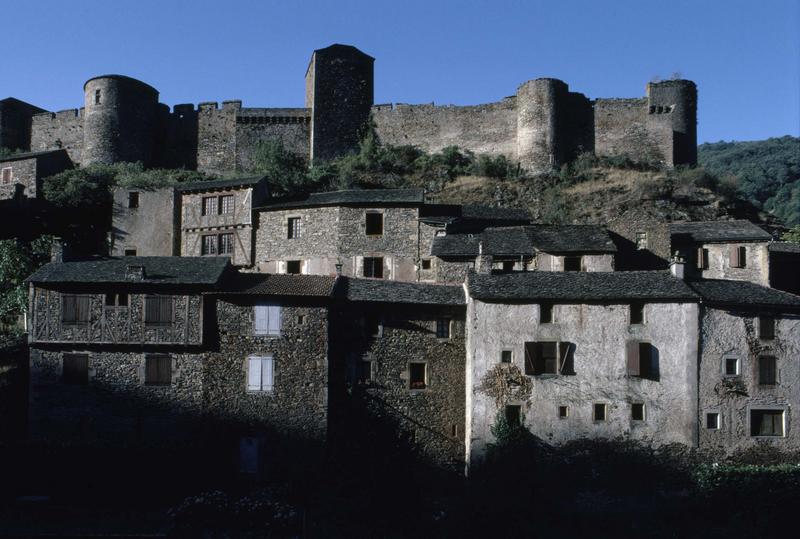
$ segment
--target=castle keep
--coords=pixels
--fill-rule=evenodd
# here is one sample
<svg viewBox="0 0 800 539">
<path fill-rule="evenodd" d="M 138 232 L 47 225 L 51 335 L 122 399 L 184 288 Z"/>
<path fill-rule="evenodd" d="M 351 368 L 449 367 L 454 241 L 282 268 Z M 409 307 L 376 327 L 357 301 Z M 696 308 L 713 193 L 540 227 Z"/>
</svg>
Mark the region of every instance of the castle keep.
<svg viewBox="0 0 800 539">
<path fill-rule="evenodd" d="M 697 88 L 690 80 L 672 80 L 647 84 L 645 98 L 592 100 L 569 89 L 567 83 L 546 77 L 523 83 L 512 96 L 495 103 L 470 106 L 374 104 L 373 58 L 351 46 L 336 44 L 313 52 L 306 74 L 305 108 L 249 108 L 238 100 L 169 106 L 159 102 L 158 90 L 146 83 L 120 75 L 95 76 L 84 84 L 84 107 L 52 113 L 11 97 L 0 101 L 0 146 L 36 152 L 65 148 L 73 162 L 82 164 L 142 161 L 146 166 L 195 169 L 210 172 L 250 170 L 254 151 L 262 141 L 279 140 L 286 148 L 315 162 L 325 161 L 355 149 L 371 119 L 379 139 L 385 144 L 417 146 L 429 152 L 452 145 L 474 152 L 506 156 L 533 173 L 556 168 L 580 152 L 645 159 L 670 165 L 695 164 Z"/>
</svg>

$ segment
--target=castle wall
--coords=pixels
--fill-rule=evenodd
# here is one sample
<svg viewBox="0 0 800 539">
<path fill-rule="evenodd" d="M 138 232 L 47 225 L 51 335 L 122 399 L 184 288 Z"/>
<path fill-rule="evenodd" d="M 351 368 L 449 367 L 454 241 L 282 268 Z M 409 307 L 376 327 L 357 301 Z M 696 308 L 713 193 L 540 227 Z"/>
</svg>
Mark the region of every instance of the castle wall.
<svg viewBox="0 0 800 539">
<path fill-rule="evenodd" d="M 30 150 L 31 126 L 32 122 L 31 117 L 44 110 L 19 100 L 12 98 L 7 98 L 0 101 L 0 148 Z"/>
<path fill-rule="evenodd" d="M 66 149 L 71 160 L 75 163 L 81 163 L 84 143 L 84 108 L 60 111 L 55 113 L 43 113 L 32 116 L 31 139 L 30 143 L 31 151 L 41 151 L 59 148 Z"/>
<path fill-rule="evenodd" d="M 236 128 L 236 116 L 240 107 L 240 102 L 224 103 L 220 110 L 216 102 L 199 103 L 197 115 L 197 170 L 211 173 L 235 170 Z"/>
<path fill-rule="evenodd" d="M 377 105 L 372 108 L 372 116 L 379 140 L 384 144 L 416 146 L 428 152 L 437 152 L 448 146 L 454 146 L 477 153 L 502 154 L 514 159 L 517 155 L 516 146 L 517 118 L 515 98 L 511 97 L 499 102 L 473 106 L 447 106 L 399 104 L 391 105 Z"/>
<path fill-rule="evenodd" d="M 262 142 L 275 140 L 280 141 L 285 149 L 305 159 L 309 157 L 310 147 L 310 115 L 308 109 L 263 109 L 248 108 L 240 110 L 236 118 L 236 169 L 243 171 L 252 170 L 257 149 Z"/>
<path fill-rule="evenodd" d="M 37 158 L 33 157 L 28 159 L 23 159 L 7 162 L 0 162 L 0 169 L 4 169 L 11 168 L 12 180 L 10 184 L 0 184 L 0 200 L 11 200 L 19 197 L 32 198 L 36 198 L 37 192 Z"/>
<path fill-rule="evenodd" d="M 600 156 L 627 156 L 635 160 L 645 160 L 672 164 L 672 137 L 671 128 L 662 123 L 658 123 L 652 120 L 648 110 L 646 97 L 635 99 L 599 99 L 595 101 L 594 110 L 595 140 L 595 153 Z"/>
</svg>

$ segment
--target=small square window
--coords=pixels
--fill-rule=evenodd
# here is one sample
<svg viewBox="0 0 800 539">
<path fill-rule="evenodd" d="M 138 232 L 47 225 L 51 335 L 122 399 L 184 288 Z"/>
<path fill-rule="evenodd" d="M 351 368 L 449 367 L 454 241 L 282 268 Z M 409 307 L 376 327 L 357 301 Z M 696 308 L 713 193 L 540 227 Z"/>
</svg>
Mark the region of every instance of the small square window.
<svg viewBox="0 0 800 539">
<path fill-rule="evenodd" d="M 512 363 L 513 357 L 513 352 L 510 350 L 502 350 L 501 353 L 501 363 Z"/>
<path fill-rule="evenodd" d="M 383 257 L 365 257 L 363 260 L 363 276 L 369 278 L 383 278 Z"/>
<path fill-rule="evenodd" d="M 383 235 L 383 214 L 378 212 L 366 212 L 366 235 Z"/>
<path fill-rule="evenodd" d="M 645 323 L 645 308 L 644 303 L 639 302 L 635 302 L 630 304 L 629 309 L 629 321 L 630 325 L 641 325 Z"/>
<path fill-rule="evenodd" d="M 128 193 L 128 208 L 133 209 L 138 208 L 139 206 L 139 192 L 138 192 L 133 191 Z"/>
<path fill-rule="evenodd" d="M 450 339 L 450 328 L 451 320 L 447 318 L 438 318 L 436 321 L 436 334 L 437 338 L 446 339 Z"/>
<path fill-rule="evenodd" d="M 648 243 L 647 232 L 636 232 L 636 246 L 637 250 L 642 250 L 647 249 Z"/>
<path fill-rule="evenodd" d="M 734 357 L 726 357 L 724 360 L 724 370 L 725 376 L 737 376 L 740 374 L 740 370 L 739 359 Z"/>
<path fill-rule="evenodd" d="M 171 385 L 171 356 L 164 354 L 149 354 L 145 356 L 145 385 Z"/>
<path fill-rule="evenodd" d="M 595 403 L 593 406 L 593 421 L 607 421 L 607 404 L 603 403 Z"/>
<path fill-rule="evenodd" d="M 297 318 L 297 324 L 299 325 L 303 325 L 305 322 L 305 315 L 298 315 Z"/>
<path fill-rule="evenodd" d="M 771 409 L 752 409 L 750 412 L 750 432 L 751 436 L 759 436 L 780 437 L 784 436 L 784 411 Z"/>
<path fill-rule="evenodd" d="M 427 389 L 427 382 L 426 363 L 420 362 L 409 363 L 409 388 L 413 390 Z"/>
<path fill-rule="evenodd" d="M 505 408 L 505 418 L 509 426 L 516 427 L 521 425 L 521 405 L 506 405 Z"/>
<path fill-rule="evenodd" d="M 421 262 L 421 269 L 424 270 L 430 270 L 431 268 L 431 259 L 422 259 Z"/>
<path fill-rule="evenodd" d="M 134 249 L 125 249 L 124 252 L 124 256 L 137 256 L 137 251 L 134 247 Z"/>
<path fill-rule="evenodd" d="M 290 217 L 287 221 L 287 239 L 296 239 L 300 237 L 300 229 L 301 217 Z"/>
<path fill-rule="evenodd" d="M 302 265 L 300 260 L 291 260 L 286 262 L 286 274 L 301 274 L 301 267 Z"/>
<path fill-rule="evenodd" d="M 567 406 L 561 405 L 563 406 L 558 406 L 558 416 L 560 419 L 564 419 L 568 417 L 569 415 L 569 407 Z"/>
<path fill-rule="evenodd" d="M 631 419 L 635 421 L 645 421 L 645 405 L 642 403 L 631 403 Z"/>
<path fill-rule="evenodd" d="M 553 323 L 554 320 L 553 315 L 554 309 L 554 305 L 550 303 L 540 303 L 540 318 L 539 322 L 542 324 L 549 323 Z"/>
<path fill-rule="evenodd" d="M 506 272 L 511 272 L 514 270 L 515 262 L 513 261 L 503 261 L 502 264 L 502 271 L 508 273 Z"/>
<path fill-rule="evenodd" d="M 717 412 L 710 412 L 706 414 L 706 429 L 714 430 L 718 430 L 720 427 L 720 414 Z"/>
<path fill-rule="evenodd" d="M 759 338 L 763 340 L 773 340 L 775 337 L 775 318 L 768 316 L 759 316 L 758 320 L 759 326 Z"/>
<path fill-rule="evenodd" d="M 564 256 L 564 272 L 578 272 L 582 271 L 582 256 Z"/>
</svg>

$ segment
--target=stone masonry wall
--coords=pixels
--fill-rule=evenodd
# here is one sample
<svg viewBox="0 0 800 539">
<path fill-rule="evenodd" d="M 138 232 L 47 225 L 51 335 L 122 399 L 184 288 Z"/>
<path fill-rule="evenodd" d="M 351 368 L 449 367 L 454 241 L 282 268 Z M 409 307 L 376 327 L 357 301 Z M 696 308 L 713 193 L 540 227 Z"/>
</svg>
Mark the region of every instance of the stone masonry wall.
<svg viewBox="0 0 800 539">
<path fill-rule="evenodd" d="M 725 453 L 753 447 L 772 446 L 788 450 L 800 450 L 800 428 L 795 424 L 794 411 L 800 407 L 800 364 L 797 360 L 800 355 L 800 321 L 796 314 L 777 314 L 775 322 L 775 340 L 759 339 L 758 312 L 705 307 L 702 314 L 702 354 L 700 359 L 699 414 L 697 419 L 700 426 L 699 439 L 701 448 L 712 449 Z M 752 437 L 750 430 L 750 411 L 753 407 L 784 410 L 784 437 Z M 763 355 L 776 357 L 777 385 L 760 385 L 758 358 Z M 725 359 L 730 357 L 738 360 L 740 375 L 725 376 Z M 708 413 L 719 413 L 719 429 L 709 429 L 705 419 Z"/>
<path fill-rule="evenodd" d="M 729 279 L 753 282 L 769 287 L 769 259 L 768 244 L 764 242 L 757 242 L 736 244 L 732 243 L 710 244 L 703 244 L 702 247 L 708 249 L 708 269 L 700 271 L 696 270 L 696 264 L 687 265 L 687 269 L 692 276 L 701 272 L 702 278 L 711 279 Z M 744 268 L 731 267 L 730 260 L 731 250 L 735 249 L 743 245 L 746 249 L 746 262 Z M 691 252 L 688 259 L 696 261 L 697 252 Z"/>
<path fill-rule="evenodd" d="M 269 301 L 281 304 L 281 336 L 254 336 L 254 296 L 246 298 L 225 298 L 217 300 L 217 319 L 219 327 L 219 351 L 209 353 L 205 375 L 205 407 L 211 418 L 253 433 L 275 432 L 295 438 L 322 440 L 326 437 L 328 401 L 328 321 L 327 308 L 317 304 L 275 299 Z M 251 355 L 271 355 L 274 360 L 274 389 L 270 392 L 251 392 L 247 390 L 247 358 Z"/>
<path fill-rule="evenodd" d="M 31 132 L 31 151 L 41 151 L 60 148 L 66 149 L 71 160 L 76 163 L 81 162 L 84 139 L 84 108 L 60 111 L 55 113 L 42 113 L 33 116 Z"/>
<path fill-rule="evenodd" d="M 110 234 L 110 252 L 112 256 L 123 256 L 126 250 L 135 249 L 137 256 L 171 256 L 179 254 L 179 241 L 177 197 L 174 189 L 170 188 L 151 190 L 124 188 L 117 188 L 113 190 L 112 224 Z M 138 207 L 129 209 L 129 196 L 132 191 L 138 193 Z"/>
<path fill-rule="evenodd" d="M 306 264 L 306 273 L 327 275 L 335 272 L 335 265 L 338 260 L 338 233 L 339 207 L 318 207 L 281 210 L 261 210 L 258 215 L 259 226 L 256 232 L 256 265 L 261 272 L 279 272 L 279 262 L 289 260 L 303 260 Z M 288 239 L 288 221 L 290 217 L 300 217 L 300 234 L 298 238 Z"/>
<path fill-rule="evenodd" d="M 634 99 L 599 99 L 595 101 L 594 110 L 595 137 L 594 144 L 595 153 L 600 156 L 628 156 L 635 160 L 651 160 L 672 165 L 672 143 L 663 139 L 671 137 L 672 129 L 668 129 L 669 133 L 661 133 L 648 113 L 648 102 L 646 98 Z"/>
<path fill-rule="evenodd" d="M 475 300 L 469 303 L 468 383 L 467 402 L 471 463 L 479 462 L 493 439 L 491 428 L 506 405 L 520 405 L 524 424 L 534 435 L 552 443 L 562 443 L 580 438 L 630 438 L 657 445 L 676 442 L 693 446 L 696 438 L 695 420 L 697 387 L 698 304 L 648 303 L 645 308 L 645 325 L 629 325 L 628 304 L 559 304 L 554 306 L 554 323 L 539 324 L 539 304 L 513 304 L 487 303 Z M 574 343 L 574 375 L 526 375 L 524 342 L 561 341 Z M 626 375 L 626 343 L 630 340 L 651 342 L 657 352 L 655 375 L 646 378 Z M 607 421 L 593 421 L 593 406 L 596 402 L 607 404 Z M 631 419 L 631 403 L 644 403 L 645 421 Z M 512 363 L 501 363 L 502 350 L 512 351 Z M 558 406 L 568 406 L 568 417 L 560 418 Z"/>
<path fill-rule="evenodd" d="M 240 110 L 236 118 L 236 169 L 242 171 L 253 170 L 255 153 L 261 143 L 270 140 L 280 141 L 285 149 L 308 160 L 310 149 L 310 116 L 307 109 L 264 109 L 246 108 Z"/>
<path fill-rule="evenodd" d="M 0 184 L 0 200 L 10 200 L 18 197 L 35 198 L 37 193 L 37 158 L 31 158 L 5 162 L 0 162 L 0 169 L 12 168 L 12 183 L 4 185 Z"/>
</svg>

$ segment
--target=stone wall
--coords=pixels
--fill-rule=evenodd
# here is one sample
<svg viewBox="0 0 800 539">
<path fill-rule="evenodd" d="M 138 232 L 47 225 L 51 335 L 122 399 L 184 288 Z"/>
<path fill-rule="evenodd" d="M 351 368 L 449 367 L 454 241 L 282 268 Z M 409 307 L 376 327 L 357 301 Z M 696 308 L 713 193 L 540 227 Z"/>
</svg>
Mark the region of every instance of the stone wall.
<svg viewBox="0 0 800 539">
<path fill-rule="evenodd" d="M 660 143 L 659 137 L 651 133 L 646 97 L 635 99 L 596 99 L 594 106 L 594 116 L 595 132 L 594 149 L 596 154 L 600 156 L 627 156 L 636 160 L 648 160 L 672 164 L 672 151 L 671 144 L 664 148 Z"/>
<path fill-rule="evenodd" d="M 697 253 L 696 249 L 689 253 L 686 260 L 693 261 L 687 267 L 687 274 L 691 276 L 700 276 L 707 279 L 727 279 L 754 282 L 769 287 L 769 259 L 768 242 L 752 242 L 750 243 L 732 243 L 702 244 L 701 248 L 708 249 L 708 270 L 697 270 Z M 744 246 L 746 250 L 746 260 L 745 267 L 741 268 L 731 267 L 731 250 Z"/>
<path fill-rule="evenodd" d="M 461 471 L 463 466 L 465 413 L 464 402 L 464 366 L 465 340 L 464 307 L 454 307 L 371 303 L 340 306 L 331 318 L 332 352 L 332 392 L 336 392 L 337 398 L 350 401 L 354 391 L 374 417 L 381 421 L 397 423 L 398 435 L 406 441 L 421 458 L 438 465 Z M 410 389 L 409 362 L 422 362 L 426 364 L 427 387 L 423 389 Z M 360 384 L 357 378 L 356 364 L 364 360 L 371 361 L 371 380 Z M 436 321 L 439 317 L 452 320 L 449 340 L 436 337 Z M 365 317 L 381 321 L 380 335 L 373 338 L 364 323 Z M 350 397 L 345 390 L 351 388 Z"/>
<path fill-rule="evenodd" d="M 30 326 L 30 343 L 40 343 L 145 344 L 166 344 L 199 345 L 203 341 L 202 320 L 203 299 L 199 294 L 191 295 L 175 294 L 173 289 L 173 323 L 167 326 L 155 328 L 144 323 L 144 294 L 120 285 L 108 288 L 108 292 L 130 292 L 127 307 L 110 307 L 105 305 L 105 294 L 81 290 L 53 289 L 34 287 L 32 293 L 32 310 Z M 75 293 L 89 296 L 90 318 L 88 322 L 76 324 L 65 324 L 62 320 L 62 295 Z"/>
<path fill-rule="evenodd" d="M 236 126 L 236 116 L 241 105 L 240 102 L 223 103 L 223 107 L 219 110 L 216 102 L 199 103 L 197 117 L 197 170 L 212 173 L 235 170 Z"/>
<path fill-rule="evenodd" d="M 595 272 L 596 271 L 614 271 L 614 254 L 575 254 L 581 257 L 581 271 Z M 548 253 L 539 251 L 536 255 L 536 269 L 540 271 L 564 271 L 564 255 Z"/>
<path fill-rule="evenodd" d="M 618 271 L 667 269 L 671 251 L 671 238 L 669 230 L 669 224 L 659 217 L 652 214 L 650 210 L 642 208 L 633 208 L 612 220 L 607 225 L 618 251 L 615 257 L 615 267 Z M 637 233 L 644 233 L 646 237 L 646 247 L 637 245 Z"/>
<path fill-rule="evenodd" d="M 75 163 L 81 163 L 84 143 L 84 108 L 60 111 L 55 113 L 47 112 L 32 116 L 32 123 L 30 147 L 31 151 L 41 151 L 62 148 L 66 149 L 71 160 Z"/>
<path fill-rule="evenodd" d="M 254 304 L 257 298 L 250 296 L 240 298 L 230 297 L 217 300 L 216 316 L 219 329 L 219 350 L 208 354 L 204 396 L 205 408 L 211 418 L 229 426 L 235 426 L 253 434 L 275 432 L 294 438 L 324 440 L 327 432 L 328 392 L 328 309 L 319 303 L 277 299 L 268 300 L 281 305 L 281 336 L 254 336 Z M 251 355 L 270 355 L 274 361 L 274 390 L 267 392 L 252 392 L 247 390 L 247 358 Z"/>
<path fill-rule="evenodd" d="M 699 415 L 697 420 L 700 426 L 699 440 L 701 448 L 718 450 L 724 453 L 753 447 L 768 446 L 794 450 L 800 449 L 800 428 L 794 424 L 793 411 L 800 407 L 800 364 L 797 360 L 800 355 L 800 319 L 794 314 L 777 314 L 775 322 L 775 340 L 759 339 L 759 312 L 746 309 L 720 309 L 706 306 L 702 313 L 702 354 L 700 358 Z M 760 408 L 784 410 L 784 437 L 766 437 L 750 436 L 750 410 Z M 763 355 L 776 357 L 776 385 L 759 385 L 759 357 Z M 738 375 L 725 376 L 725 358 L 738 359 Z M 707 413 L 719 413 L 719 429 L 707 428 Z M 775 315 L 767 310 L 764 314 Z"/>
<path fill-rule="evenodd" d="M 10 200 L 22 197 L 27 198 L 36 198 L 37 190 L 37 159 L 33 157 L 28 159 L 21 159 L 12 161 L 0 162 L 0 170 L 8 168 L 11 168 L 12 179 L 10 184 L 0 184 L 0 200 Z"/>
<path fill-rule="evenodd" d="M 539 324 L 539 304 L 498 304 L 472 300 L 468 308 L 468 381 L 467 402 L 471 463 L 479 462 L 493 439 L 491 429 L 507 405 L 519 405 L 524 424 L 535 436 L 551 443 L 561 443 L 581 438 L 630 438 L 657 445 L 676 442 L 693 446 L 696 438 L 695 420 L 697 387 L 698 328 L 698 304 L 646 303 L 644 325 L 629 325 L 629 309 L 627 304 L 559 304 L 554 306 L 554 323 Z M 572 343 L 574 374 L 526 375 L 524 342 L 561 341 Z M 649 341 L 656 351 L 655 369 L 650 377 L 627 376 L 626 341 Z M 607 404 L 607 421 L 593 421 L 594 403 Z M 645 421 L 632 420 L 630 408 L 633 403 L 644 403 Z M 511 363 L 500 362 L 503 349 L 512 351 Z M 559 406 L 568 406 L 567 417 L 559 417 Z"/>
<path fill-rule="evenodd" d="M 280 269 L 279 263 L 288 260 L 301 260 L 305 262 L 306 273 L 328 275 L 335 272 L 335 265 L 338 261 L 338 233 L 339 207 L 316 207 L 282 210 L 261 210 L 258 214 L 258 228 L 256 232 L 256 261 L 259 271 L 278 273 Z M 291 217 L 300 219 L 300 236 L 292 239 L 288 239 L 288 221 Z"/>
<path fill-rule="evenodd" d="M 110 255 L 115 256 L 123 256 L 127 250 L 135 250 L 137 256 L 170 256 L 179 255 L 180 249 L 179 212 L 176 193 L 172 187 L 154 190 L 123 188 L 117 188 L 113 190 L 112 224 L 110 234 Z M 138 193 L 138 207 L 133 208 L 128 207 L 131 192 Z"/>
<path fill-rule="evenodd" d="M 43 112 L 44 110 L 19 100 L 12 98 L 0 99 L 0 147 L 4 148 L 13 149 L 30 150 L 31 126 L 31 119 L 32 115 Z"/>
<path fill-rule="evenodd" d="M 144 352 L 93 348 L 77 344 L 72 347 L 32 349 L 30 353 L 30 384 L 29 425 L 31 437 L 60 443 L 169 445 L 179 441 L 194 442 L 202 425 L 201 419 L 203 396 L 203 363 L 201 354 L 184 353 L 170 353 L 172 361 L 171 384 L 163 386 L 145 385 L 145 356 Z M 89 354 L 88 385 L 68 385 L 62 380 L 63 356 L 67 353 Z"/>
<path fill-rule="evenodd" d="M 308 160 L 310 149 L 310 117 L 308 109 L 264 109 L 246 108 L 240 110 L 236 118 L 236 169 L 242 171 L 253 170 L 255 153 L 262 142 L 272 140 L 279 141 L 285 149 Z"/>
</svg>

